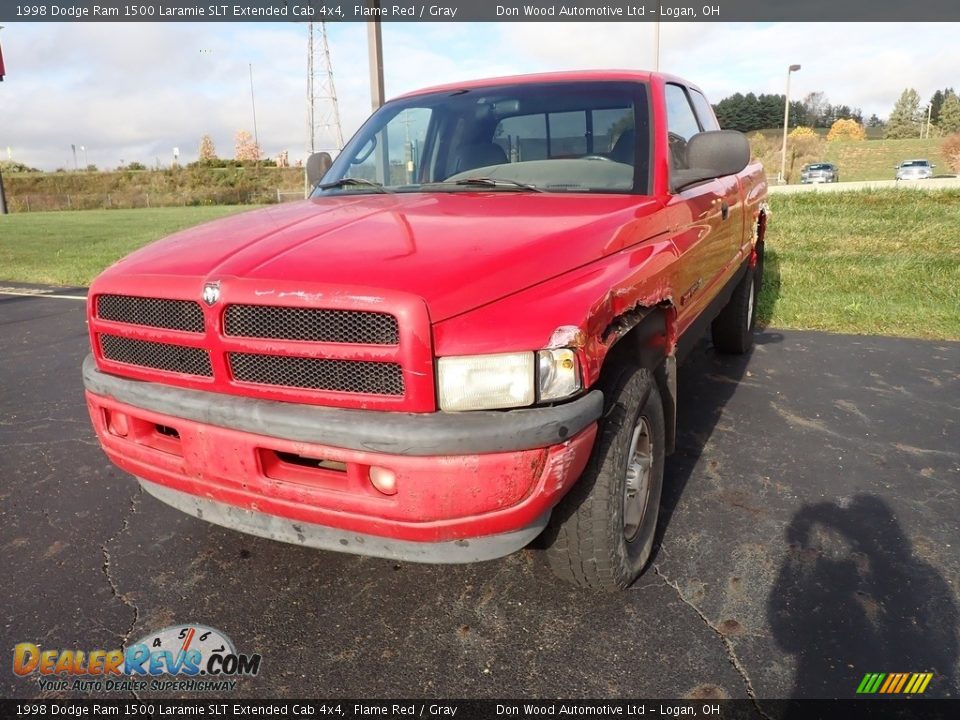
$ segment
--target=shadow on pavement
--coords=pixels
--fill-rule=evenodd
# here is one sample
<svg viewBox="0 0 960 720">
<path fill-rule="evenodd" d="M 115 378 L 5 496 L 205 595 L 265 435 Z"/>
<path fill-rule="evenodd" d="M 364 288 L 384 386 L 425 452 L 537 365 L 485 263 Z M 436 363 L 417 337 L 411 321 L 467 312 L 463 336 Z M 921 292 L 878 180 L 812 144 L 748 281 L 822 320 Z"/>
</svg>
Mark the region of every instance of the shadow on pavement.
<svg viewBox="0 0 960 720">
<path fill-rule="evenodd" d="M 865 673 L 934 673 L 924 696 L 957 697 L 953 671 L 958 658 L 958 611 L 947 583 L 934 567 L 913 553 L 912 545 L 890 507 L 878 496 L 859 494 L 848 500 L 804 506 L 794 516 L 786 531 L 787 554 L 767 602 L 768 619 L 776 642 L 786 652 L 795 655 L 797 664 L 793 692 L 793 698 L 852 697 Z"/>
<path fill-rule="evenodd" d="M 719 353 L 705 341 L 696 346 L 679 370 L 677 384 L 679 391 L 677 402 L 677 444 L 674 453 L 667 458 L 663 473 L 663 495 L 660 499 L 660 514 L 649 567 L 655 563 L 674 512 L 714 430 L 723 413 L 723 409 L 736 391 L 750 364 L 753 350 L 744 355 L 726 355 Z M 759 332 L 754 335 L 754 345 L 768 345 L 783 342 L 783 335 L 776 332 Z"/>
</svg>

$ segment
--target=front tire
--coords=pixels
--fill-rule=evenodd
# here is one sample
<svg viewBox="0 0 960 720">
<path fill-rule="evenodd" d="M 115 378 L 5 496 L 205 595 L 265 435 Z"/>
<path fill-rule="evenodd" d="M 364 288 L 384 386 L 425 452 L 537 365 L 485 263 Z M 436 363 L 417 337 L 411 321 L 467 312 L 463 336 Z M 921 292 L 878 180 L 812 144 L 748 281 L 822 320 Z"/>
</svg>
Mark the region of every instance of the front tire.
<svg viewBox="0 0 960 720">
<path fill-rule="evenodd" d="M 653 374 L 648 370 L 631 364 L 618 367 L 611 382 L 605 384 L 606 409 L 598 437 L 587 468 L 572 490 L 554 511 L 549 532 L 554 540 L 547 550 L 548 561 L 557 576 L 580 586 L 605 591 L 624 590 L 642 573 L 651 555 L 656 528 L 663 481 L 665 430 L 662 402 Z"/>
</svg>

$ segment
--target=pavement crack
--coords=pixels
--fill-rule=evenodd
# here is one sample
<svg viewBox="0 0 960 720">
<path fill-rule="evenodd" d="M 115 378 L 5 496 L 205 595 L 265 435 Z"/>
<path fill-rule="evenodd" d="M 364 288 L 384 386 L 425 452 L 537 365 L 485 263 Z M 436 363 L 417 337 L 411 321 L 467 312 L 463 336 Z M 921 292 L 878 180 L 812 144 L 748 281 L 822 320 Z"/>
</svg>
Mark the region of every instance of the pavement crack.
<svg viewBox="0 0 960 720">
<path fill-rule="evenodd" d="M 740 676 L 745 686 L 748 696 L 752 702 L 758 714 L 766 720 L 773 720 L 760 706 L 748 672 L 741 662 L 730 639 L 723 633 L 719 629 L 696 604 L 692 602 L 684 595 L 677 582 L 671 580 L 664 575 L 659 566 L 654 563 L 653 568 L 656 575 L 662 579 L 665 584 L 674 589 L 681 601 L 692 609 L 709 629 L 718 637 L 725 649 L 728 660 Z"/>
<path fill-rule="evenodd" d="M 112 595 L 133 611 L 133 617 L 131 623 L 124 633 L 117 633 L 121 639 L 121 648 L 125 650 L 131 635 L 139 620 L 140 612 L 136 603 L 132 601 L 128 594 L 121 591 L 112 573 L 112 557 L 108 547 L 117 540 L 129 529 L 130 519 L 136 513 L 138 504 L 142 496 L 142 487 L 138 484 L 135 492 L 131 498 L 121 526 L 118 531 L 101 545 L 101 549 L 103 556 L 102 570 L 111 589 Z M 136 691 L 130 690 L 135 699 L 140 699 Z"/>
</svg>

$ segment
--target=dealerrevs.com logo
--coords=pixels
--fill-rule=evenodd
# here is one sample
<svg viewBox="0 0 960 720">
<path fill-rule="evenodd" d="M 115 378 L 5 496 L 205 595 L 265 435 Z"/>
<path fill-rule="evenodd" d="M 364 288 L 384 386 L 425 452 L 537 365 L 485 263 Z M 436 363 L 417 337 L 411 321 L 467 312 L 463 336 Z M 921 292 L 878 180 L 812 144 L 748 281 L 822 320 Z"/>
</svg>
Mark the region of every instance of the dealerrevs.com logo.
<svg viewBox="0 0 960 720">
<path fill-rule="evenodd" d="M 139 691 L 229 691 L 235 689 L 239 677 L 256 676 L 260 671 L 261 654 L 239 654 L 230 638 L 216 628 L 191 624 L 169 627 L 149 634 L 122 650 L 72 650 L 42 649 L 34 643 L 20 643 L 14 647 L 13 672 L 20 677 L 36 676 L 40 690 L 67 690 L 84 692 Z"/>
</svg>

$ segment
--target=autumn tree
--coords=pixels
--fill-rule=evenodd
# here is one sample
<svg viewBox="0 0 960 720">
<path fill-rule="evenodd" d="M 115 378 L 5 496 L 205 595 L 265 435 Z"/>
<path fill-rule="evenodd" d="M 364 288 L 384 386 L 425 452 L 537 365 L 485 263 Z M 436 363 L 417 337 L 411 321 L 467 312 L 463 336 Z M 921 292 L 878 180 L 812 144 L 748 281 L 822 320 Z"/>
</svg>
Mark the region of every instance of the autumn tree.
<svg viewBox="0 0 960 720">
<path fill-rule="evenodd" d="M 199 160 L 202 162 L 216 160 L 217 156 L 215 146 L 212 138 L 208 135 L 204 135 L 201 139 L 199 147 Z"/>
<path fill-rule="evenodd" d="M 900 139 L 918 137 L 919 129 L 919 113 L 920 97 L 916 90 L 907 87 L 903 92 L 893 108 L 888 121 L 885 133 L 885 138 Z"/>
<path fill-rule="evenodd" d="M 938 125 L 944 134 L 950 134 L 960 132 L 960 97 L 950 89 L 945 94 L 943 102 L 939 112 Z"/>
<path fill-rule="evenodd" d="M 941 146 L 941 151 L 947 161 L 947 163 L 952 170 L 960 173 L 960 132 L 946 138 Z"/>
<path fill-rule="evenodd" d="M 804 126 L 798 126 L 789 133 L 788 138 L 792 140 L 797 140 L 810 137 L 817 138 L 817 133 L 812 128 Z"/>
<path fill-rule="evenodd" d="M 841 140 L 861 141 L 866 139 L 866 133 L 864 127 L 854 119 L 850 118 L 844 119 L 842 118 L 835 121 L 832 125 L 827 135 L 827 142 Z"/>
<path fill-rule="evenodd" d="M 259 146 L 254 140 L 250 133 L 244 130 L 239 130 L 235 136 L 235 159 L 242 162 L 255 162 L 259 161 L 261 152 Z"/>
</svg>

